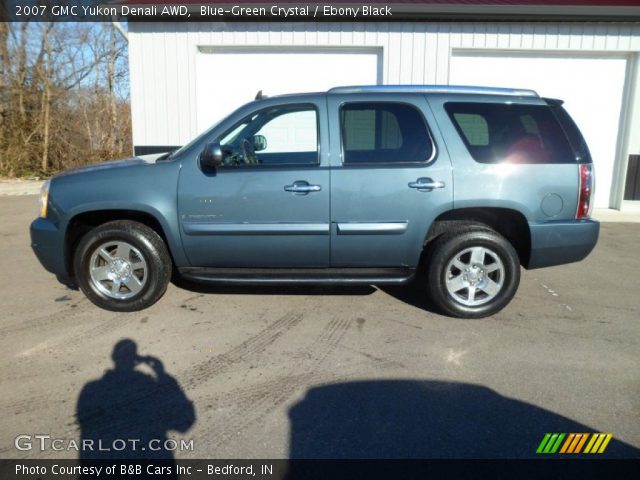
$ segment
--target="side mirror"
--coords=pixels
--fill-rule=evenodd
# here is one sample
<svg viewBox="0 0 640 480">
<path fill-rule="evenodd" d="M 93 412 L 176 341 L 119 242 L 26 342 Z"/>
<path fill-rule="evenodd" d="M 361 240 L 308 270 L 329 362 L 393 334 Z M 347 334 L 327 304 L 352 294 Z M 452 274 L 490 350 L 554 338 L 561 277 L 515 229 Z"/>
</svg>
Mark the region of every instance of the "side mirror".
<svg viewBox="0 0 640 480">
<path fill-rule="evenodd" d="M 253 143 L 254 151 L 256 152 L 265 150 L 267 147 L 267 138 L 262 135 L 255 135 L 253 138 Z"/>
<path fill-rule="evenodd" d="M 198 160 L 201 170 L 206 171 L 216 170 L 215 169 L 223 164 L 223 153 L 220 144 L 216 142 L 212 142 L 206 144 L 204 148 L 200 154 Z"/>
</svg>

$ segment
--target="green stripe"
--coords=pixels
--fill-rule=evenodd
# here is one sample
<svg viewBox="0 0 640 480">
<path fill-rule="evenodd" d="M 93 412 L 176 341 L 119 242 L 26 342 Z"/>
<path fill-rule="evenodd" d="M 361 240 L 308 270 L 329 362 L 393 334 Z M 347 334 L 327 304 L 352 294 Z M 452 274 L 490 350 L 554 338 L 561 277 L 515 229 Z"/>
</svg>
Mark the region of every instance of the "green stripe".
<svg viewBox="0 0 640 480">
<path fill-rule="evenodd" d="M 560 446 L 562 441 L 565 437 L 565 435 L 567 434 L 563 433 L 559 435 L 557 440 L 550 453 L 556 453 L 556 452 Z"/>
<path fill-rule="evenodd" d="M 545 446 L 551 435 L 550 433 L 546 433 L 542 441 L 538 447 L 536 451 L 537 454 L 542 453 Z"/>
<path fill-rule="evenodd" d="M 551 449 L 553 446 L 555 441 L 558 436 L 558 434 L 556 433 L 554 433 L 549 440 L 543 452 L 544 453 L 551 453 Z"/>
</svg>

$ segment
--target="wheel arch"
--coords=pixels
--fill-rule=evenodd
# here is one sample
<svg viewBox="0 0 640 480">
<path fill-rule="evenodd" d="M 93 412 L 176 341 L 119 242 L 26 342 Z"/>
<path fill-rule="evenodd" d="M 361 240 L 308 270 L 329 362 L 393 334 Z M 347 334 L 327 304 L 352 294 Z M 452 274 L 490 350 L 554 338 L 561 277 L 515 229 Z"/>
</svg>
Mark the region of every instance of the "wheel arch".
<svg viewBox="0 0 640 480">
<path fill-rule="evenodd" d="M 459 228 L 471 226 L 487 227 L 502 235 L 512 244 L 518 255 L 521 265 L 526 268 L 529 264 L 531 249 L 531 235 L 528 222 L 524 214 L 515 209 L 495 207 L 472 207 L 448 210 L 437 217 L 432 224 L 424 240 L 424 246 L 443 234 Z"/>
<path fill-rule="evenodd" d="M 65 266 L 68 277 L 73 278 L 74 267 L 73 262 L 74 252 L 77 246 L 84 235 L 93 229 L 110 221 L 123 220 L 135 221 L 145 225 L 155 231 L 162 239 L 167 247 L 173 266 L 176 266 L 176 256 L 181 256 L 181 251 L 175 250 L 178 248 L 167 233 L 169 227 L 161 222 L 156 215 L 143 210 L 131 209 L 101 209 L 97 210 L 87 210 L 76 214 L 69 219 L 65 231 L 64 251 L 65 261 Z"/>
</svg>

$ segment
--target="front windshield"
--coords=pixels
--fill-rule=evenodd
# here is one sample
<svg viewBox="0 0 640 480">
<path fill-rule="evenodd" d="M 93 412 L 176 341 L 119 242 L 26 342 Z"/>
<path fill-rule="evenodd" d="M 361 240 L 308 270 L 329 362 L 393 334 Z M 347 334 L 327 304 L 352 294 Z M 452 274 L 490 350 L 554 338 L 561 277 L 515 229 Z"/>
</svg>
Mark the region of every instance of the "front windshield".
<svg viewBox="0 0 640 480">
<path fill-rule="evenodd" d="M 226 116 L 219 120 L 210 127 L 203 132 L 197 136 L 192 140 L 178 149 L 173 151 L 168 155 L 166 159 L 168 159 L 178 155 L 182 153 L 201 141 L 210 135 L 212 131 L 218 127 L 222 122 L 235 113 L 235 111 L 230 114 Z"/>
<path fill-rule="evenodd" d="M 189 142 L 176 150 L 173 151 L 165 158 L 168 159 L 180 154 L 199 142 L 210 134 L 212 130 L 216 128 L 224 119 L 223 118 Z"/>
</svg>

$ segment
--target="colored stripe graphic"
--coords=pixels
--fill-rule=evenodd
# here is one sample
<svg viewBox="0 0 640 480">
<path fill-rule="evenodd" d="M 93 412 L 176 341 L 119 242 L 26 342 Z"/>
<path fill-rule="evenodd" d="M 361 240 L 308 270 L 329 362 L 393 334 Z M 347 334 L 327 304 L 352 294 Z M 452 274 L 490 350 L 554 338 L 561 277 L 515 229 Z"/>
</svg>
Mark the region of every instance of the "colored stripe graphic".
<svg viewBox="0 0 640 480">
<path fill-rule="evenodd" d="M 544 452 L 543 451 L 543 450 L 551 435 L 552 434 L 548 433 L 543 437 L 543 439 L 535 452 L 539 454 Z"/>
<path fill-rule="evenodd" d="M 547 433 L 538 447 L 535 453 L 553 454 L 557 451 L 562 441 L 566 435 L 565 433 Z"/>
<path fill-rule="evenodd" d="M 612 434 L 610 432 L 608 435 L 607 433 L 605 439 L 603 442 L 598 452 L 600 454 L 604 453 L 605 450 L 612 438 Z"/>
<path fill-rule="evenodd" d="M 574 453 L 581 453 L 581 451 L 589 435 L 588 433 L 585 433 L 581 434 L 582 438 L 581 439 L 577 445 L 575 450 Z"/>
<path fill-rule="evenodd" d="M 584 453 L 599 454 L 603 453 L 608 445 L 612 438 L 612 434 L 608 433 L 600 433 L 596 434 L 594 433 L 585 450 Z"/>
<path fill-rule="evenodd" d="M 559 453 L 563 454 L 566 453 L 570 454 L 575 453 L 580 453 L 584 444 L 589 436 L 589 433 L 571 433 L 562 447 Z"/>
<path fill-rule="evenodd" d="M 536 451 L 539 454 L 578 454 L 582 453 L 587 454 L 603 454 L 612 438 L 612 433 L 572 433 L 568 434 L 562 433 L 546 433 L 543 438 Z"/>
<path fill-rule="evenodd" d="M 559 453 L 563 454 L 566 453 L 567 449 L 574 439 L 576 435 L 575 433 L 571 433 L 567 438 L 567 439 L 563 445 Z"/>
</svg>

